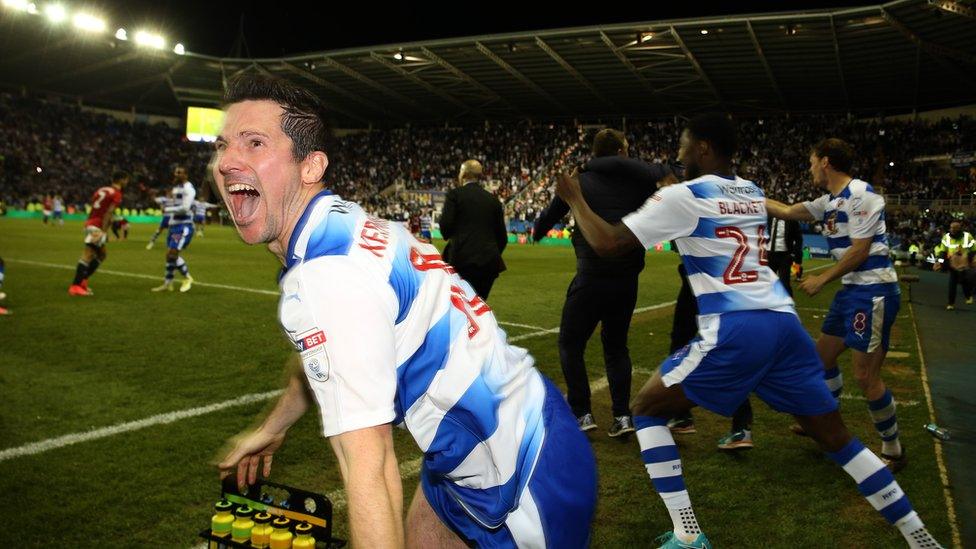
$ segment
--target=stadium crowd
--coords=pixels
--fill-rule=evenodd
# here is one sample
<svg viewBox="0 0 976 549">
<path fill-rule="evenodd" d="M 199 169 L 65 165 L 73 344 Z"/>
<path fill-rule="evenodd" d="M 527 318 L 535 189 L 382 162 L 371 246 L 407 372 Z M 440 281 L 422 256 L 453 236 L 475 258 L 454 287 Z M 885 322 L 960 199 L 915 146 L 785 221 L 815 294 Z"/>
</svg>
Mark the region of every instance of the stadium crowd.
<svg viewBox="0 0 976 549">
<path fill-rule="evenodd" d="M 460 161 L 468 157 L 481 160 L 494 193 L 506 204 L 506 215 L 513 221 L 530 225 L 552 199 L 552 176 L 560 169 L 584 164 L 590 155 L 588 142 L 596 126 L 518 121 L 486 123 L 468 127 L 412 127 L 347 133 L 338 139 L 338 153 L 333 157 L 332 186 L 339 194 L 360 201 L 372 213 L 401 221 L 433 205 L 432 194 L 446 191 L 455 182 Z M 206 181 L 206 167 L 212 150 L 210 145 L 186 141 L 182 131 L 163 124 L 132 123 L 66 103 L 4 93 L 0 95 L 0 198 L 7 206 L 22 207 L 48 193 L 60 193 L 68 206 L 82 207 L 90 194 L 116 167 L 125 169 L 134 175 L 124 205 L 133 208 L 153 207 L 156 194 L 169 185 L 173 166 L 185 165 L 193 182 Z M 860 121 L 850 118 L 822 115 L 740 120 L 741 142 L 737 170 L 744 177 L 759 182 L 769 195 L 792 203 L 817 193 L 808 183 L 808 146 L 825 135 L 841 135 L 860 153 L 853 172 L 888 193 L 910 200 L 921 198 L 946 198 L 972 193 L 976 185 L 973 175 L 961 177 L 952 171 L 935 169 L 935 164 L 911 161 L 921 157 L 976 151 L 976 120 L 965 117 L 938 121 Z M 631 156 L 650 162 L 673 163 L 678 150 L 679 119 L 628 122 L 626 128 Z"/>
</svg>

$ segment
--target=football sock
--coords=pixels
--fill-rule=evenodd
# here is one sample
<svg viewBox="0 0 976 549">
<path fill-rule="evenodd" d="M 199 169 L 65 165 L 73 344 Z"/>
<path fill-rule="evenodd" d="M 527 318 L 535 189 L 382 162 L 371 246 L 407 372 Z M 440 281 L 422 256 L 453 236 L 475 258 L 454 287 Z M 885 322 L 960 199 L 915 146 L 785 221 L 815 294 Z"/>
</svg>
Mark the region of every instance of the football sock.
<svg viewBox="0 0 976 549">
<path fill-rule="evenodd" d="M 835 368 L 826 369 L 824 373 L 825 381 L 831 393 L 835 398 L 839 399 L 843 389 L 843 377 L 839 367 L 833 367 Z"/>
<path fill-rule="evenodd" d="M 880 459 L 856 438 L 852 438 L 850 442 L 840 451 L 828 454 L 830 458 L 840 465 L 857 483 L 858 489 L 873 507 L 890 523 L 897 527 L 911 547 L 918 548 L 939 547 L 926 528 L 890 471 Z"/>
<path fill-rule="evenodd" d="M 72 285 L 79 285 L 83 279 L 87 278 L 88 269 L 90 264 L 82 260 L 79 260 L 76 268 L 76 272 Z"/>
<path fill-rule="evenodd" d="M 176 261 L 167 260 L 166 262 L 164 282 L 168 284 L 171 283 L 174 277 L 174 271 L 176 268 Z"/>
<path fill-rule="evenodd" d="M 641 451 L 641 456 L 654 487 L 664 502 L 672 519 L 675 536 L 688 541 L 694 539 L 701 531 L 695 515 L 683 480 L 681 463 L 674 440 L 667 426 L 667 419 L 653 416 L 634 416 L 634 422 Z"/>
<path fill-rule="evenodd" d="M 901 455 L 901 451 L 896 414 L 896 405 L 889 388 L 885 392 L 879 399 L 868 402 L 870 413 L 874 422 L 875 427 L 882 439 L 882 453 L 888 456 L 896 457 Z"/>
<path fill-rule="evenodd" d="M 182 257 L 178 257 L 176 261 L 175 265 L 181 274 L 185 277 L 189 276 L 188 268 L 185 261 Z"/>
<path fill-rule="evenodd" d="M 90 278 L 96 271 L 100 264 L 100 260 L 96 258 L 89 263 L 87 273 L 84 278 Z"/>
</svg>

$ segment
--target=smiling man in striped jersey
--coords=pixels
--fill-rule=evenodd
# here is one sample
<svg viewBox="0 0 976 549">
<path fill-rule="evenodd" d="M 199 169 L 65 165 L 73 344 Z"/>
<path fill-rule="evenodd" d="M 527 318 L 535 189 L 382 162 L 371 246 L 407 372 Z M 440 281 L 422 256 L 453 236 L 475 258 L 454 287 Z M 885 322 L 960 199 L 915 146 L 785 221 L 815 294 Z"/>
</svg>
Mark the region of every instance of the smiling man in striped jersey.
<svg viewBox="0 0 976 549">
<path fill-rule="evenodd" d="M 418 241 L 401 225 L 368 215 L 360 206 L 332 194 L 322 183 L 329 164 L 328 132 L 321 102 L 307 91 L 282 80 L 247 75 L 228 84 L 226 124 L 215 143 L 214 178 L 242 239 L 249 244 L 265 243 L 283 264 L 279 313 L 281 325 L 301 356 L 302 365 L 261 427 L 240 437 L 219 466 L 227 475 L 236 469 L 239 483 L 253 482 L 262 463 L 265 476 L 270 472 L 271 459 L 289 429 L 313 402 L 318 405 L 324 435 L 330 438 L 344 481 L 353 545 L 360 547 L 587 547 L 596 498 L 596 468 L 592 450 L 559 390 L 535 369 L 527 350 L 508 345 L 491 310 L 440 256 L 431 244 Z M 404 522 L 402 486 L 392 434 L 392 425 L 406 427 L 424 454 L 420 483 Z"/>
</svg>

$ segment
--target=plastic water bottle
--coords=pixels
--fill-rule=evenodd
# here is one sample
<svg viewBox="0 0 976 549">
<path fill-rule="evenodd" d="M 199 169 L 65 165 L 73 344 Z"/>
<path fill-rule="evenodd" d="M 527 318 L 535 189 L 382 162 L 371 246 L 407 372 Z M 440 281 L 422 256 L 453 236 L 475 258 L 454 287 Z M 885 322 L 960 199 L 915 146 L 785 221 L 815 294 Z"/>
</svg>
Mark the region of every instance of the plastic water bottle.
<svg viewBox="0 0 976 549">
<path fill-rule="evenodd" d="M 935 437 L 941 440 L 946 441 L 950 439 L 950 435 L 949 431 L 945 429 L 940 427 L 933 423 L 930 423 L 923 426 L 923 428 Z"/>
</svg>

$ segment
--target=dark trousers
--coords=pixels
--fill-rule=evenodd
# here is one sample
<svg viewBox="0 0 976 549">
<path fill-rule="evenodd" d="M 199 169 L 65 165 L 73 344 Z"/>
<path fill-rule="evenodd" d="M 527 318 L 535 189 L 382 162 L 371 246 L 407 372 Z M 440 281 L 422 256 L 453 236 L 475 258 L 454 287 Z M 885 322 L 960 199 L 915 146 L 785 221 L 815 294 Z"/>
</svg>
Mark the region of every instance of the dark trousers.
<svg viewBox="0 0 976 549">
<path fill-rule="evenodd" d="M 497 271 L 484 268 L 485 267 L 459 266 L 454 267 L 460 277 L 469 283 L 482 300 L 487 301 L 492 287 L 499 274 Z"/>
<path fill-rule="evenodd" d="M 970 269 L 958 271 L 950 267 L 948 272 L 949 278 L 948 305 L 955 305 L 957 294 L 957 285 L 961 284 L 963 288 L 963 294 L 967 299 L 973 296 L 973 274 Z"/>
<path fill-rule="evenodd" d="M 673 353 L 685 346 L 694 338 L 698 331 L 697 320 L 698 309 L 696 300 L 690 287 L 685 269 L 683 264 L 679 264 L 678 270 L 682 283 L 677 299 L 672 325 L 670 353 Z M 732 420 L 732 432 L 751 428 L 753 419 L 753 412 L 748 397 L 734 413 Z M 689 420 L 692 416 L 689 411 L 684 417 Z"/>
<path fill-rule="evenodd" d="M 791 297 L 793 296 L 791 285 L 791 269 L 793 261 L 792 255 L 787 252 L 769 252 L 768 257 L 768 267 L 775 272 Z"/>
<path fill-rule="evenodd" d="M 637 275 L 608 277 L 578 274 L 569 285 L 563 310 L 558 341 L 561 365 L 568 389 L 568 403 L 577 417 L 591 412 L 591 396 L 584 358 L 586 345 L 597 324 L 602 323 L 601 339 L 614 416 L 630 416 L 629 405 L 632 376 L 632 368 L 627 342 L 629 328 L 637 297 Z"/>
</svg>

